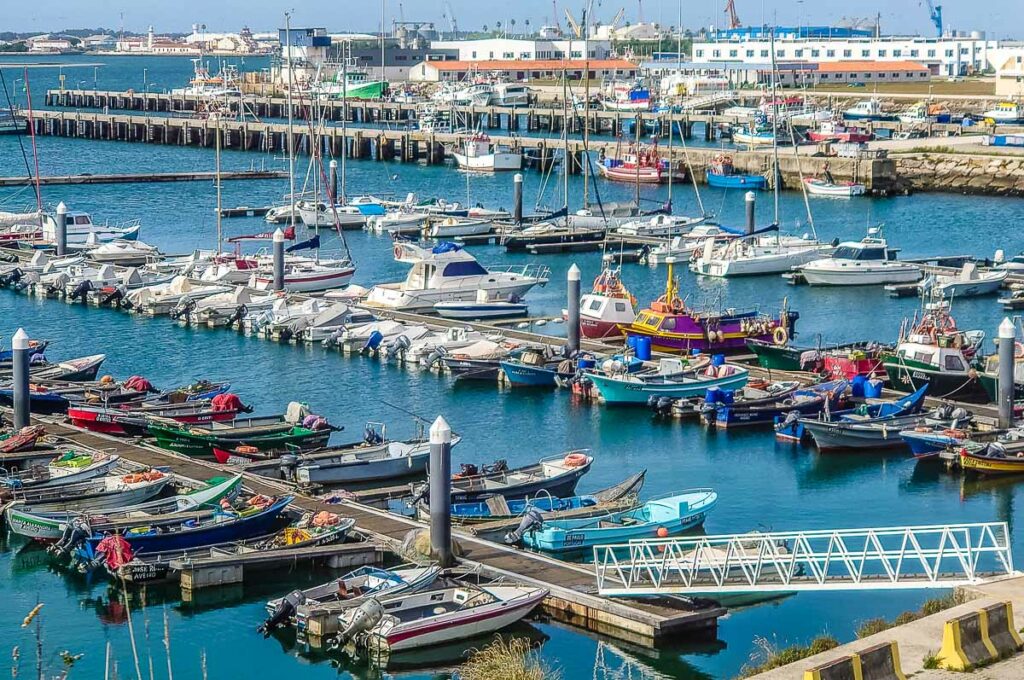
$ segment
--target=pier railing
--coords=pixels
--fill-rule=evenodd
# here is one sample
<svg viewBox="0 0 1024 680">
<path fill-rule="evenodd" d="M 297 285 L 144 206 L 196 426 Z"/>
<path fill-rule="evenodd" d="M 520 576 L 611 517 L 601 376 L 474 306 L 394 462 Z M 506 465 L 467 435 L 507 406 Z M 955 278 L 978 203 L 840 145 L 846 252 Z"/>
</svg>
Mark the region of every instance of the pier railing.
<svg viewBox="0 0 1024 680">
<path fill-rule="evenodd" d="M 1014 574 L 1008 527 L 1004 522 L 943 525 L 738 534 L 669 539 L 635 540 L 625 544 L 596 546 L 593 553 L 599 594 L 611 596 L 661 595 L 715 595 L 827 590 L 945 588 L 977 583 L 994 576 Z"/>
</svg>

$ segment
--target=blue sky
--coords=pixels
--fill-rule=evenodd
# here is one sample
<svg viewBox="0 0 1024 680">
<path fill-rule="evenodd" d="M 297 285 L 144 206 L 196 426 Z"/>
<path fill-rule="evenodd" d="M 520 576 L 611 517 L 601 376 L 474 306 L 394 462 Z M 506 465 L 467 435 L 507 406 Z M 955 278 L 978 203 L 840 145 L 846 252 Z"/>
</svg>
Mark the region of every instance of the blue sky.
<svg viewBox="0 0 1024 680">
<path fill-rule="evenodd" d="M 236 30 L 245 23 L 255 30 L 271 29 L 283 22 L 282 13 L 292 8 L 295 26 L 323 25 L 333 30 L 372 31 L 380 25 L 380 0 L 164 0 L 136 0 L 119 2 L 108 0 L 13 0 L 5 3 L 0 30 L 36 31 L 85 26 L 118 27 L 123 11 L 125 27 L 141 31 L 151 23 L 160 31 L 187 31 L 194 22 L 207 24 L 210 30 Z M 742 21 L 756 25 L 776 17 L 780 24 L 830 24 L 845 16 L 868 16 L 881 11 L 884 32 L 931 34 L 932 29 L 924 3 L 917 0 L 876 0 L 866 3 L 852 3 L 848 0 L 735 0 Z M 993 37 L 1013 37 L 1024 33 L 1024 3 L 1019 0 L 986 0 L 983 12 L 974 12 L 965 0 L 949 0 L 943 4 L 946 24 L 964 30 L 985 30 Z M 515 18 L 520 28 L 529 17 L 532 27 L 547 23 L 553 10 L 551 0 L 519 0 L 513 3 L 475 0 L 449 0 L 462 30 Z M 387 23 L 398 16 L 400 3 L 406 20 L 432 21 L 447 27 L 443 0 L 386 0 Z M 690 27 L 724 24 L 724 0 L 683 0 L 683 25 Z M 678 0 L 643 0 L 644 19 L 670 25 L 677 23 Z M 627 20 L 637 21 L 638 0 L 593 0 L 595 17 L 609 20 L 621 7 L 625 7 Z M 586 0 L 558 0 L 558 13 L 567 6 L 578 15 Z M 516 8 L 505 16 L 497 15 L 494 6 Z"/>
</svg>

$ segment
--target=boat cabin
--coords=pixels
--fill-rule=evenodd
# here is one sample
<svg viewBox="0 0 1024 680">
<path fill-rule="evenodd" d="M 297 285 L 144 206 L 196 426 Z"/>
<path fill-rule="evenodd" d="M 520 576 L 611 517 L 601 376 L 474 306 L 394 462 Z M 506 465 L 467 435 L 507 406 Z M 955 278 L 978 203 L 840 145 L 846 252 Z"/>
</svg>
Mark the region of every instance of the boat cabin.
<svg viewBox="0 0 1024 680">
<path fill-rule="evenodd" d="M 970 363 L 964 355 L 959 345 L 954 346 L 954 342 L 950 342 L 948 346 L 938 346 L 915 341 L 921 339 L 911 336 L 912 340 L 898 344 L 896 356 L 911 366 L 915 363 L 936 367 L 945 373 L 967 373 L 971 367 Z"/>
<path fill-rule="evenodd" d="M 445 288 L 465 277 L 477 277 L 488 276 L 489 272 L 471 255 L 454 243 L 444 242 L 429 250 L 407 243 L 395 244 L 395 259 L 400 262 L 412 263 L 413 266 L 402 285 L 404 290 L 420 290 Z"/>
<path fill-rule="evenodd" d="M 868 261 L 886 261 L 895 260 L 896 250 L 888 248 L 887 243 L 883 238 L 867 237 L 858 242 L 841 242 L 833 252 L 831 258 L 837 260 Z"/>
</svg>

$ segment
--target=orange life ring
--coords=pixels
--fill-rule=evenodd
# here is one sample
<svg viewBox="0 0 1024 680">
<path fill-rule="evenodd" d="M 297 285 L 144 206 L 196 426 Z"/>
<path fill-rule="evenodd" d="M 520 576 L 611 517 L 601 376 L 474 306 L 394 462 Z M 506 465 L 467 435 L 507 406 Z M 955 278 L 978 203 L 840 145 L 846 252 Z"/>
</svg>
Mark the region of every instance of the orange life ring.
<svg viewBox="0 0 1024 680">
<path fill-rule="evenodd" d="M 393 254 L 395 259 L 399 258 L 401 255 L 402 250 L 400 246 L 396 244 L 393 250 Z"/>
<path fill-rule="evenodd" d="M 576 467 L 581 467 L 585 465 L 589 462 L 589 458 L 585 455 L 577 452 L 578 453 L 570 453 L 565 456 L 562 463 L 567 467 L 575 468 Z"/>
<path fill-rule="evenodd" d="M 1020 342 L 1014 342 L 1014 358 L 1019 359 L 1024 358 L 1024 345 Z"/>
</svg>

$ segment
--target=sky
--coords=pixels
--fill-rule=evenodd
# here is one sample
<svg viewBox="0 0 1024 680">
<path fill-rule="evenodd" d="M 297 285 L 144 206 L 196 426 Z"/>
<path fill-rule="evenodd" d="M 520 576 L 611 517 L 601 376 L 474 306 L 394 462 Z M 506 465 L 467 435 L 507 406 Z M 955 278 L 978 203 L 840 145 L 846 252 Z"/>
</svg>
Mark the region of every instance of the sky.
<svg viewBox="0 0 1024 680">
<path fill-rule="evenodd" d="M 128 30 L 143 31 L 152 24 L 158 32 L 188 32 L 193 23 L 205 23 L 210 31 L 237 31 L 244 24 L 256 31 L 271 30 L 283 24 L 283 12 L 293 11 L 292 26 L 324 26 L 333 31 L 378 31 L 381 11 L 380 0 L 149 0 L 34 0 L 30 2 L 11 0 L 6 2 L 0 23 L 0 30 L 43 32 L 68 28 L 104 26 L 117 29 L 122 23 Z M 735 0 L 738 13 L 744 24 L 823 25 L 834 24 L 844 17 L 869 17 L 880 11 L 883 33 L 933 34 L 925 0 L 870 0 L 854 3 L 849 0 Z M 399 17 L 400 7 L 405 20 L 433 22 L 447 30 L 446 5 L 451 7 L 461 30 L 478 29 L 485 24 L 493 28 L 496 21 L 515 20 L 520 29 L 528 18 L 532 28 L 551 22 L 552 0 L 518 0 L 513 4 L 490 0 L 384 0 L 387 25 Z M 620 8 L 626 8 L 625 19 L 636 23 L 641 5 L 644 21 L 676 25 L 681 1 L 684 26 L 692 29 L 702 26 L 724 26 L 724 0 L 592 0 L 594 18 L 609 21 Z M 1024 37 L 1024 3 L 1020 0 L 986 0 L 983 12 L 973 12 L 967 0 L 946 0 L 943 10 L 946 25 L 963 30 L 985 30 L 991 38 Z M 556 0 L 560 17 L 565 7 L 578 16 L 587 0 Z M 503 17 L 495 13 L 495 6 L 505 8 L 510 4 L 516 8 Z"/>
</svg>

